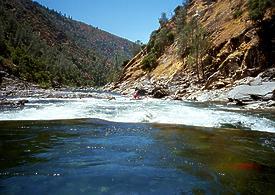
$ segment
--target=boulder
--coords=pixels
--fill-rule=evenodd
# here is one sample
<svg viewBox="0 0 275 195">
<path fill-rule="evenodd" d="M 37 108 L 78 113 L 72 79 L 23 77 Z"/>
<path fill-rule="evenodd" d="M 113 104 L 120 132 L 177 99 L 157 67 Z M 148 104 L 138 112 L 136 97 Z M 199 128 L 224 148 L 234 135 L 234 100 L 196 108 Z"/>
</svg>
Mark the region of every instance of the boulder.
<svg viewBox="0 0 275 195">
<path fill-rule="evenodd" d="M 152 97 L 155 98 L 162 98 L 168 96 L 169 94 L 167 90 L 162 88 L 156 87 L 158 88 L 154 88 L 152 92 Z"/>
<path fill-rule="evenodd" d="M 255 79 L 252 84 L 253 85 L 240 85 L 235 87 L 229 92 L 228 97 L 229 102 L 235 102 L 236 105 L 240 106 L 251 105 L 255 108 L 260 107 L 256 105 L 266 106 L 270 107 L 267 103 L 263 103 L 266 102 L 273 101 L 275 97 L 275 82 L 263 82 L 262 83 L 260 79 Z M 251 84 L 251 83 L 252 82 L 248 83 Z"/>
<path fill-rule="evenodd" d="M 275 89 L 275 82 L 263 82 L 262 84 L 258 85 L 252 85 L 254 86 L 246 85 L 240 85 L 235 87 L 229 92 L 228 97 L 229 98 L 241 100 L 253 100 L 253 97 L 257 97 L 257 98 L 266 96 L 267 94 L 272 93 Z"/>
<path fill-rule="evenodd" d="M 148 94 L 147 90 L 146 90 L 142 88 L 138 88 L 140 89 L 136 89 L 138 94 L 140 95 L 138 96 L 144 96 Z"/>
<path fill-rule="evenodd" d="M 226 84 L 222 81 L 218 81 L 214 86 L 214 88 L 219 89 L 220 89 L 226 86 Z"/>
</svg>

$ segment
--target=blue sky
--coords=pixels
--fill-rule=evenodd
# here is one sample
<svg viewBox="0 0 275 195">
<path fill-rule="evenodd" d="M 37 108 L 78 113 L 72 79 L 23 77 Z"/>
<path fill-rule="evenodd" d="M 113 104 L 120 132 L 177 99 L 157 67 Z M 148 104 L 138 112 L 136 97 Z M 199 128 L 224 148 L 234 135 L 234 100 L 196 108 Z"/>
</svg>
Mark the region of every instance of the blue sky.
<svg viewBox="0 0 275 195">
<path fill-rule="evenodd" d="M 147 42 L 152 31 L 159 27 L 158 20 L 162 12 L 166 12 L 168 17 L 172 15 L 175 6 L 182 4 L 183 0 L 35 0 L 41 4 L 71 16 L 76 20 L 81 21 L 119 36 L 133 41 L 140 40 L 145 43 Z"/>
</svg>

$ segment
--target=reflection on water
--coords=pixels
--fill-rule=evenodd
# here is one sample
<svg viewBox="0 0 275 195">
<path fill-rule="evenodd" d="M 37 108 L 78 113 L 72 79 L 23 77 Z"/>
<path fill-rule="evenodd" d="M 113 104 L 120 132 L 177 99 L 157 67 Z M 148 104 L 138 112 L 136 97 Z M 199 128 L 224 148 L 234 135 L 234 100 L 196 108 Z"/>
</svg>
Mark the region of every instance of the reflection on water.
<svg viewBox="0 0 275 195">
<path fill-rule="evenodd" d="M 159 139 L 171 149 L 174 147 L 174 153 L 182 159 L 181 163 L 176 162 L 175 166 L 184 172 L 187 172 L 209 182 L 219 186 L 224 189 L 234 193 L 239 192 L 247 194 L 268 192 L 270 193 L 275 192 L 274 186 L 275 176 L 275 135 L 266 133 L 227 129 L 205 129 L 190 127 L 164 126 L 154 125 L 162 130 L 157 135 L 157 139 Z"/>
<path fill-rule="evenodd" d="M 77 120 L 47 121 L 20 121 L 0 122 L 0 194 L 77 194 L 82 193 L 103 194 L 118 193 L 128 194 L 132 193 L 171 194 L 199 194 L 236 193 L 249 194 L 253 193 L 274 194 L 275 168 L 275 135 L 271 133 L 226 128 L 222 129 L 194 127 L 174 125 L 114 123 L 95 119 L 81 119 Z"/>
</svg>

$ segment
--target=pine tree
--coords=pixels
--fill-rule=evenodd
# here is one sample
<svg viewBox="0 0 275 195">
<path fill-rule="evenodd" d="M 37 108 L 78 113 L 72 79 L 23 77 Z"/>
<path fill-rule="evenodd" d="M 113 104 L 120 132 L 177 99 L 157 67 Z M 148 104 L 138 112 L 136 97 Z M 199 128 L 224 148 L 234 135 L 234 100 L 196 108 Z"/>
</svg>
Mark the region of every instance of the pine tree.
<svg viewBox="0 0 275 195">
<path fill-rule="evenodd" d="M 162 12 L 161 15 L 160 19 L 159 17 L 159 22 L 161 27 L 165 25 L 168 21 L 168 20 L 167 16 L 165 12 Z"/>
</svg>

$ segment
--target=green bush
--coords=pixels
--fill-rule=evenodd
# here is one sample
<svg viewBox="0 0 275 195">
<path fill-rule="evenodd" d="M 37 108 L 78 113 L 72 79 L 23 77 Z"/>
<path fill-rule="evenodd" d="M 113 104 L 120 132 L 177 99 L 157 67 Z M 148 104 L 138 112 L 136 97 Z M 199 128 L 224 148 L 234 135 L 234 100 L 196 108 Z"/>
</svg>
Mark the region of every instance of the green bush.
<svg viewBox="0 0 275 195">
<path fill-rule="evenodd" d="M 242 14 L 243 12 L 241 8 L 238 8 L 234 11 L 233 16 L 235 19 L 239 18 Z"/>
<path fill-rule="evenodd" d="M 166 47 L 170 45 L 174 42 L 174 35 L 172 31 L 170 29 L 166 28 L 162 28 L 161 30 L 155 31 L 152 34 L 149 42 L 147 46 L 148 52 L 151 53 L 149 52 L 153 53 L 158 57 L 162 55 Z"/>
<path fill-rule="evenodd" d="M 275 5 L 274 4 L 272 1 L 273 0 L 248 0 L 249 15 L 252 20 L 255 21 L 261 21 L 263 18 L 267 8 Z"/>
<path fill-rule="evenodd" d="M 147 45 L 147 51 L 150 52 L 151 52 L 151 51 L 153 48 L 154 47 L 156 38 L 159 31 L 160 30 L 156 30 L 152 32 L 150 36 L 150 39 Z"/>
<path fill-rule="evenodd" d="M 142 69 L 146 71 L 149 71 L 153 69 L 157 66 L 157 58 L 155 53 L 150 53 L 145 57 L 144 58 L 141 63 L 142 65 Z"/>
</svg>

